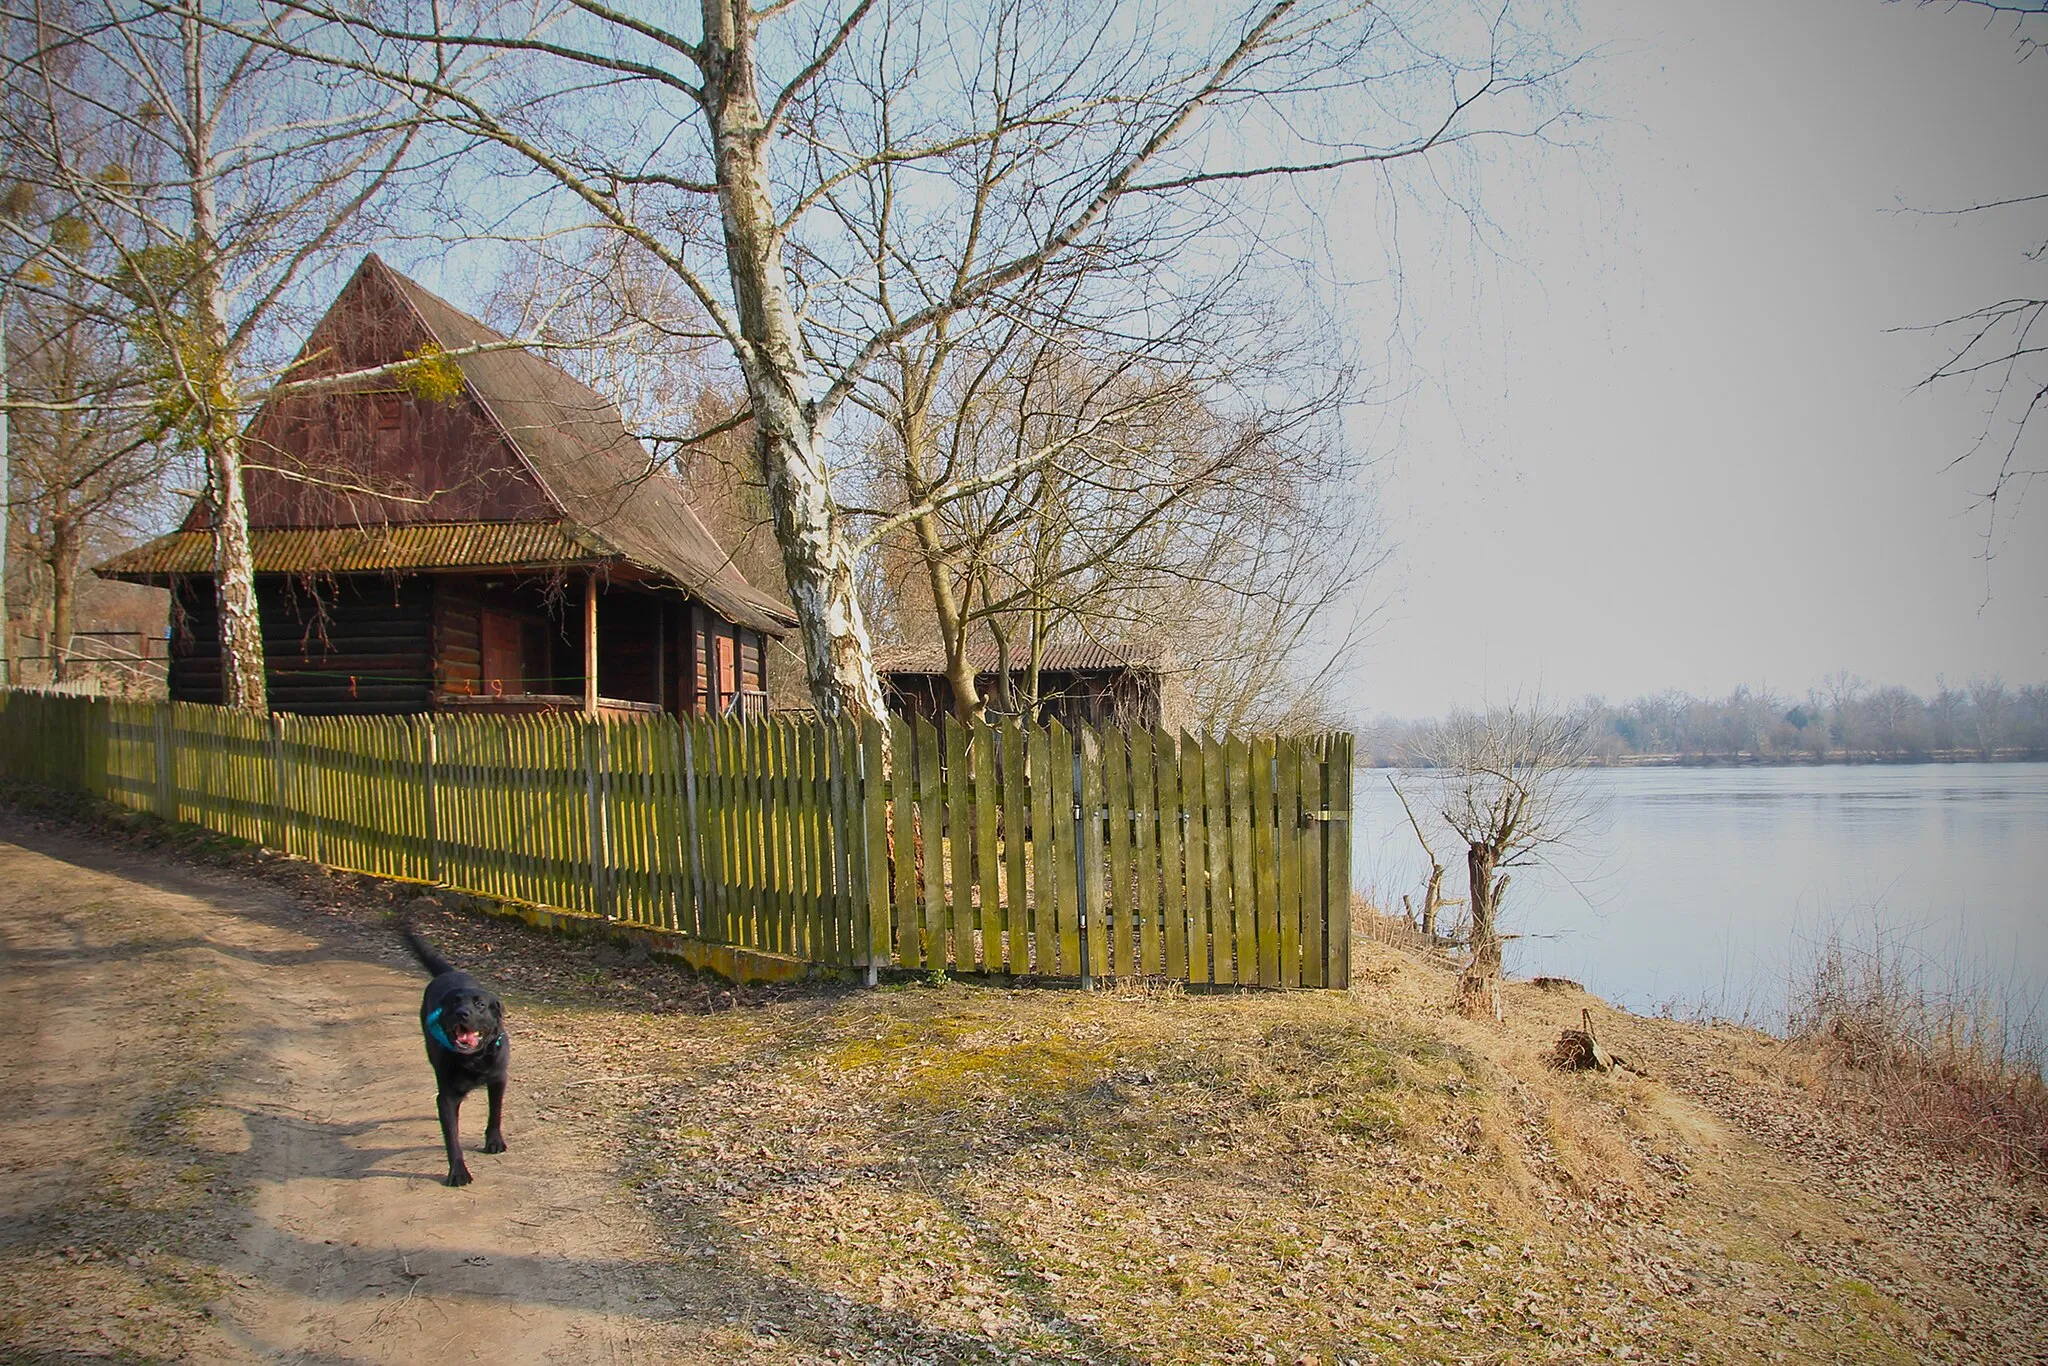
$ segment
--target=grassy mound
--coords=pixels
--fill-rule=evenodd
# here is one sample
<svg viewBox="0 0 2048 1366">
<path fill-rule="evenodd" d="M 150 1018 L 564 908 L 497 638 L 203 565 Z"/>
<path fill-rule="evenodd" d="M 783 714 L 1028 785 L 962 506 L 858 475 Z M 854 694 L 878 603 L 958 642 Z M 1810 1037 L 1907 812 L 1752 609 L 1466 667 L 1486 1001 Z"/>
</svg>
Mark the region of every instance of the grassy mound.
<svg viewBox="0 0 2048 1366">
<path fill-rule="evenodd" d="M 632 1179 L 684 1248 L 749 1287 L 735 1329 L 753 1343 L 846 1344 L 850 1359 L 1328 1362 L 1612 1360 L 1694 1361 L 1996 1359 L 2035 1331 L 1968 1283 L 1928 1274 L 1936 1243 L 1870 1237 L 1885 1200 L 1829 1188 L 1792 1137 L 1732 1122 L 1730 1112 L 1818 1123 L 1809 1099 L 1771 1070 L 1781 1045 L 1758 1034 L 1634 1019 L 1577 992 L 1511 986 L 1505 1028 L 1450 1016 L 1451 973 L 1421 956 L 1367 944 L 1355 992 L 1193 996 L 1154 985 L 1088 994 L 953 984 L 814 994 L 712 1016 L 607 1018 L 593 1063 L 627 1074 Z M 1542 1063 L 1546 1048 L 1582 1011 L 1653 1076 L 1557 1074 Z M 2027 1235 L 2023 1280 L 2041 1274 L 2039 1231 Z M 2033 1197 L 2008 1184 L 2001 1219 Z"/>
</svg>

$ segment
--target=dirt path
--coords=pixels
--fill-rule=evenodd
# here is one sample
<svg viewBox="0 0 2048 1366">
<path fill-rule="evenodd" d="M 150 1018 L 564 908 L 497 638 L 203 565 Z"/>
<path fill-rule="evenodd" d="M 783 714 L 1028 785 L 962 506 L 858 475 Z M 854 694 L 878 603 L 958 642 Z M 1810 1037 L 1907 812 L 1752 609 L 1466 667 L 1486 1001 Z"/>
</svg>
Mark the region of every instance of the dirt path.
<svg viewBox="0 0 2048 1366">
<path fill-rule="evenodd" d="M 576 1081 L 558 1045 L 517 1032 L 506 1156 L 481 1155 L 481 1094 L 469 1127 L 476 1184 L 448 1190 L 415 1016 L 423 977 L 385 933 L 312 915 L 279 890 L 0 819 L 0 1289 L 0 1360 L 57 1361 L 88 1358 L 329 1361 L 665 1361 L 693 1355 L 654 1232 L 562 1108 Z"/>
</svg>

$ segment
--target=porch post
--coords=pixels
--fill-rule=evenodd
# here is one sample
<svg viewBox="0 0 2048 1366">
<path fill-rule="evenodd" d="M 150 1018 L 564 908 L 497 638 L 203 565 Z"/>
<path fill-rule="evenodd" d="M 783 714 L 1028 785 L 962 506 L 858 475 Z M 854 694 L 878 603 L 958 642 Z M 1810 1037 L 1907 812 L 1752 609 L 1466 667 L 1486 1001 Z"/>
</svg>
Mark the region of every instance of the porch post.
<svg viewBox="0 0 2048 1366">
<path fill-rule="evenodd" d="M 591 570 L 586 576 L 583 633 L 584 659 L 584 711 L 586 716 L 594 718 L 597 714 L 598 701 L 597 595 L 596 570 Z"/>
<path fill-rule="evenodd" d="M 655 602 L 656 636 L 655 643 L 655 702 L 665 711 L 669 710 L 668 681 L 665 670 L 667 641 L 669 636 L 670 609 L 666 602 L 658 598 Z"/>
</svg>

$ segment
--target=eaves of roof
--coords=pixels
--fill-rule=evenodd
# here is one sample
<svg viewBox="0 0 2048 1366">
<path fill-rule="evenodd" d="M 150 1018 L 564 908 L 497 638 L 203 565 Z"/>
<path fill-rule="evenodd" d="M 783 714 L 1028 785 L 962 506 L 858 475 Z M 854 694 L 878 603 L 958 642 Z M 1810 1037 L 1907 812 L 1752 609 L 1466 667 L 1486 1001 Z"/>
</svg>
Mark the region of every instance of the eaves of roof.
<svg viewBox="0 0 2048 1366">
<path fill-rule="evenodd" d="M 463 569 L 545 568 L 597 564 L 617 557 L 611 547 L 570 525 L 550 523 L 481 522 L 444 524 L 392 524 L 367 527 L 260 529 L 250 533 L 256 573 L 364 572 Z M 95 568 L 100 577 L 149 583 L 176 575 L 212 573 L 215 564 L 212 534 L 205 531 L 177 531 L 114 557 Z"/>
</svg>

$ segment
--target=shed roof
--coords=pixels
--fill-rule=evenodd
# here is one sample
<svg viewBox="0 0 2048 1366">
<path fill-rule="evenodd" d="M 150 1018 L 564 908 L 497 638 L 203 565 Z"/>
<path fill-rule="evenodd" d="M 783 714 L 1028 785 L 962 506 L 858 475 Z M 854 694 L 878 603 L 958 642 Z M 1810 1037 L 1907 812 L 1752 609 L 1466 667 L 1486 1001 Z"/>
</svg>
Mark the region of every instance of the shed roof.
<svg viewBox="0 0 2048 1366">
<path fill-rule="evenodd" d="M 267 554 L 278 569 L 407 569 L 623 561 L 671 581 L 738 624 L 781 635 L 797 622 L 792 608 L 750 585 L 690 506 L 682 484 L 627 430 L 616 406 L 550 362 L 522 346 L 453 357 L 471 397 L 483 408 L 561 516 L 563 523 L 460 523 L 256 531 L 260 559 Z M 434 344 L 449 352 L 511 340 L 436 296 L 371 254 L 365 258 L 341 295 L 381 285 L 394 292 Z M 210 550 L 197 558 L 188 538 L 207 539 L 203 531 L 186 530 L 167 536 L 98 567 L 108 577 L 137 578 L 211 570 Z M 513 526 L 528 528 L 532 547 L 547 554 L 515 553 Z"/>
<path fill-rule="evenodd" d="M 1041 664 L 1042 672 L 1164 672 L 1168 670 L 1167 652 L 1155 645 L 1113 645 L 1090 641 L 1073 644 L 1054 644 L 1046 648 Z M 947 666 L 944 650 L 926 647 L 883 647 L 876 650 L 876 670 L 883 675 L 945 674 Z M 971 648 L 970 657 L 978 674 L 993 674 L 999 669 L 998 656 L 992 642 Z M 1020 647 L 1012 652 L 1012 672 L 1020 672 L 1028 665 L 1028 653 Z"/>
</svg>

